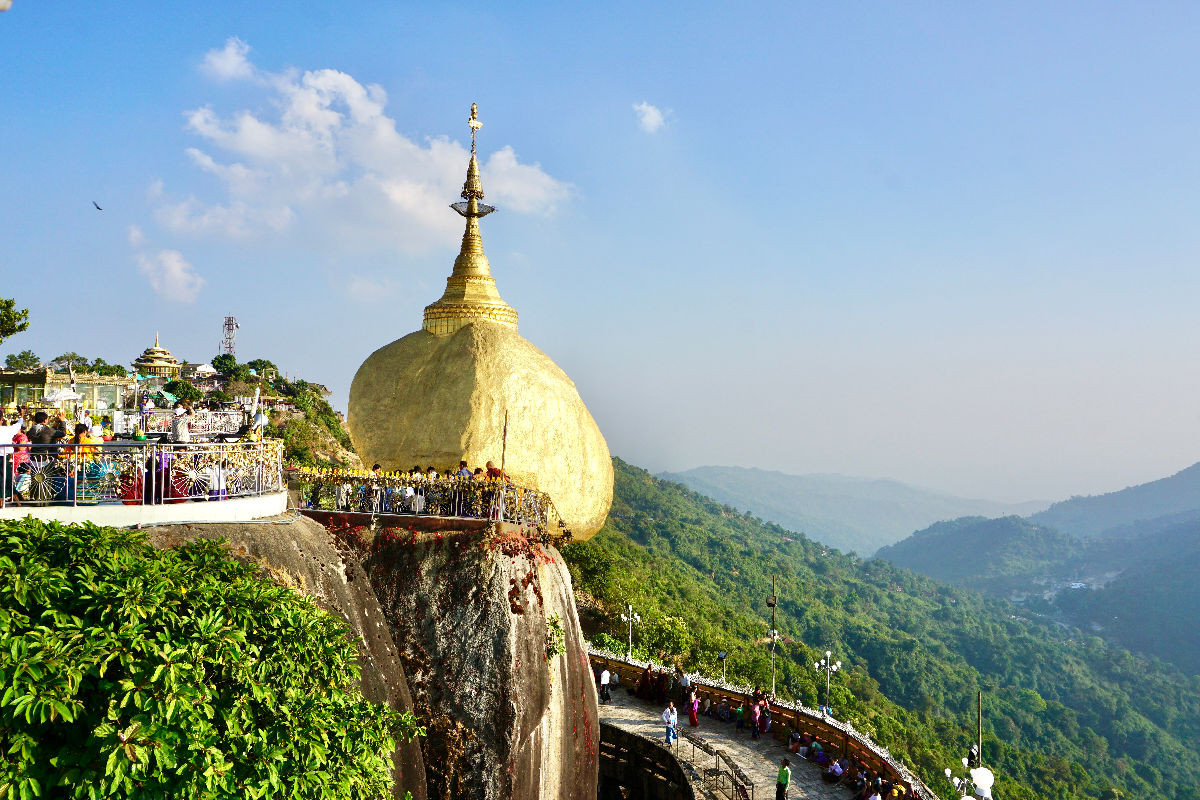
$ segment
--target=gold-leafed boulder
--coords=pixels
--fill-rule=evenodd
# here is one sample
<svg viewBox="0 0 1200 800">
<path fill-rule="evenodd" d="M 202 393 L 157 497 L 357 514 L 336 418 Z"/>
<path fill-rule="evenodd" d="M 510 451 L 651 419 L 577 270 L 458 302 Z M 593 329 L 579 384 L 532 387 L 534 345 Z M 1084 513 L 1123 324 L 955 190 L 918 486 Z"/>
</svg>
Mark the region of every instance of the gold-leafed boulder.
<svg viewBox="0 0 1200 800">
<path fill-rule="evenodd" d="M 472 150 L 461 202 L 451 206 L 467 220 L 462 245 L 442 298 L 425 309 L 423 328 L 377 350 L 360 366 L 351 386 L 347 425 L 357 452 L 367 464 L 378 463 L 387 471 L 430 465 L 442 470 L 465 459 L 471 467 L 504 461 L 504 471 L 514 483 L 547 492 L 575 539 L 588 539 L 602 526 L 612 502 L 613 475 L 611 459 L 605 440 L 570 378 L 544 353 L 517 333 L 517 312 L 500 298 L 480 239 L 478 219 L 495 210 L 479 202 L 484 198 L 475 155 L 475 133 L 480 124 L 472 107 Z"/>
</svg>

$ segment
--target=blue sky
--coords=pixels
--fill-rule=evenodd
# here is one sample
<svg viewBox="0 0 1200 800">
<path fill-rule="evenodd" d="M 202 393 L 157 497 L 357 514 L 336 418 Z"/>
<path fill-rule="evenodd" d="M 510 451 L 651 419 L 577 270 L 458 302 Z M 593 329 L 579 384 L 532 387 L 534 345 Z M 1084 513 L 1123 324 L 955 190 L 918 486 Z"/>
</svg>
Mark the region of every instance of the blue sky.
<svg viewBox="0 0 1200 800">
<path fill-rule="evenodd" d="M 487 196 L 501 211 L 483 222 L 484 243 L 504 298 L 521 312 L 521 331 L 572 375 L 616 454 L 657 471 L 714 463 L 889 477 L 961 494 L 1018 500 L 1111 490 L 1168 474 L 1200 459 L 1198 283 L 1200 8 L 1192 4 L 754 4 L 677 4 L 125 3 L 100 7 L 17 0 L 0 17 L 6 88 L 0 94 L 0 293 L 31 307 L 32 329 L 0 346 L 2 353 L 29 348 L 48 358 L 68 349 L 127 363 L 160 332 L 165 346 L 193 361 L 214 355 L 224 313 L 240 318 L 239 357 L 268 357 L 288 371 L 330 384 L 341 404 L 357 366 L 372 350 L 419 327 L 422 307 L 439 296 L 462 228 L 450 209 L 465 170 L 466 110 L 478 101 Z"/>
</svg>

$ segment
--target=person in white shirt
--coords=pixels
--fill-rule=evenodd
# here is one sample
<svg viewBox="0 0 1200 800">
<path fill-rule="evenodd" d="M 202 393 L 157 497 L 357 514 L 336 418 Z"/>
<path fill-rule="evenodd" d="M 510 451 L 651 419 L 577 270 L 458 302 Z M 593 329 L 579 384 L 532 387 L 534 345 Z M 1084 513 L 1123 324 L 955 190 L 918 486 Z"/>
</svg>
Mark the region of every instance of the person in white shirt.
<svg viewBox="0 0 1200 800">
<path fill-rule="evenodd" d="M 672 746 L 674 741 L 678 738 L 676 730 L 678 719 L 677 712 L 673 701 L 668 701 L 667 707 L 663 711 L 662 718 L 666 726 L 665 738 L 667 747 Z"/>
<path fill-rule="evenodd" d="M 600 675 L 600 700 L 603 704 L 611 702 L 611 698 L 609 686 L 611 678 L 611 674 L 606 664 Z"/>
</svg>

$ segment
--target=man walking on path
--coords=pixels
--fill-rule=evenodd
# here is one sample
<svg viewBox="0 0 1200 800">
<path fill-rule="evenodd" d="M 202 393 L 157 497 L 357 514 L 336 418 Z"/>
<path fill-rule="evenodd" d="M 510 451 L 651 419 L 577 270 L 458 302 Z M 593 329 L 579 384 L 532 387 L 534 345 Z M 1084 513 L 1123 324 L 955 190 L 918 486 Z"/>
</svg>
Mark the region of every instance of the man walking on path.
<svg viewBox="0 0 1200 800">
<path fill-rule="evenodd" d="M 606 664 L 600 675 L 600 701 L 607 704 L 611 702 L 611 698 L 609 686 L 611 678 L 611 674 Z"/>
<path fill-rule="evenodd" d="M 662 715 L 666 728 L 665 736 L 666 740 L 666 744 L 669 748 L 677 738 L 676 726 L 678 721 L 677 712 L 673 701 L 668 701 L 667 706 Z"/>
<path fill-rule="evenodd" d="M 785 800 L 790 782 L 790 776 L 789 759 L 783 758 L 777 778 L 776 793 L 776 800 Z"/>
</svg>

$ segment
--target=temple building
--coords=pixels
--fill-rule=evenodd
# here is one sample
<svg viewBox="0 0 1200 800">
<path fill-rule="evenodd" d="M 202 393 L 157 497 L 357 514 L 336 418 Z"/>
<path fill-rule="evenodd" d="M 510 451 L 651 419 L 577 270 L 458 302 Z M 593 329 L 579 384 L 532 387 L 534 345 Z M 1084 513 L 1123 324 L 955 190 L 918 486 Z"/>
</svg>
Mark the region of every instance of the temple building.
<svg viewBox="0 0 1200 800">
<path fill-rule="evenodd" d="M 518 313 L 501 298 L 482 245 L 479 220 L 496 209 L 485 204 L 476 153 L 476 134 L 481 126 L 474 104 L 468 121 L 473 141 L 461 201 L 450 206 L 466 220 L 460 250 L 441 298 L 425 308 L 422 328 L 377 350 L 361 365 L 351 385 L 347 425 L 356 450 L 367 464 L 379 462 L 385 470 L 408 469 L 414 464 L 454 467 L 463 459 L 474 468 L 492 460 L 516 483 L 545 491 L 577 540 L 591 537 L 604 523 L 612 500 L 613 470 L 608 446 L 570 378 L 545 354 L 517 333 Z"/>
<path fill-rule="evenodd" d="M 157 333 L 153 347 L 148 348 L 131 364 L 138 374 L 151 377 L 159 377 L 169 380 L 178 379 L 181 369 L 181 365 L 166 348 L 160 347 L 158 334 Z"/>
</svg>

